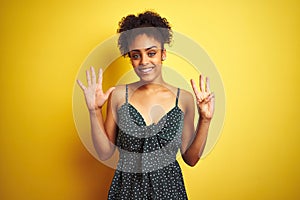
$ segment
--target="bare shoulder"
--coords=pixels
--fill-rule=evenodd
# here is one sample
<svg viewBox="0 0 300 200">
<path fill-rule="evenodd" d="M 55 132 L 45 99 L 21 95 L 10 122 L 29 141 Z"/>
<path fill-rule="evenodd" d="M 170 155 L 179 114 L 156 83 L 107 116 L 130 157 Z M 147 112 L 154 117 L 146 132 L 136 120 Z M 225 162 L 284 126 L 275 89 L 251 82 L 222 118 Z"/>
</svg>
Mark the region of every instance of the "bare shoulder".
<svg viewBox="0 0 300 200">
<path fill-rule="evenodd" d="M 125 96 L 126 89 L 126 85 L 119 85 L 115 86 L 115 88 L 112 94 L 114 96 L 119 96 L 122 92 Z"/>
<path fill-rule="evenodd" d="M 179 97 L 180 102 L 184 104 L 185 103 L 189 103 L 194 102 L 194 98 L 192 93 L 186 90 L 182 89 L 180 89 L 180 99 Z"/>
<path fill-rule="evenodd" d="M 179 102 L 180 107 L 182 108 L 185 113 L 187 111 L 194 108 L 194 97 L 192 93 L 186 90 L 182 89 L 180 89 Z"/>
<path fill-rule="evenodd" d="M 124 102 L 125 104 L 126 92 L 126 85 L 117 85 L 114 90 L 111 95 L 111 100 L 113 104 L 117 107 L 120 107 Z"/>
</svg>

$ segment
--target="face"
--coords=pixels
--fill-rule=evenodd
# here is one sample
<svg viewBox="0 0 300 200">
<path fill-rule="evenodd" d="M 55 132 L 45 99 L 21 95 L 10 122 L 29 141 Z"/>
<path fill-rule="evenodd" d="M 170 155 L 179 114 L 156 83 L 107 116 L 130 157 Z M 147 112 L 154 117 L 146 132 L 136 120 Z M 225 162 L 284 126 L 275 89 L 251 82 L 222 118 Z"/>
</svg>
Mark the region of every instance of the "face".
<svg viewBox="0 0 300 200">
<path fill-rule="evenodd" d="M 129 51 L 130 59 L 136 73 L 139 77 L 141 81 L 146 82 L 153 82 L 162 81 L 162 75 L 161 71 L 162 61 L 166 56 L 166 51 L 162 50 L 161 43 L 152 37 L 150 37 L 145 34 L 142 34 L 137 36 L 129 46 Z"/>
</svg>

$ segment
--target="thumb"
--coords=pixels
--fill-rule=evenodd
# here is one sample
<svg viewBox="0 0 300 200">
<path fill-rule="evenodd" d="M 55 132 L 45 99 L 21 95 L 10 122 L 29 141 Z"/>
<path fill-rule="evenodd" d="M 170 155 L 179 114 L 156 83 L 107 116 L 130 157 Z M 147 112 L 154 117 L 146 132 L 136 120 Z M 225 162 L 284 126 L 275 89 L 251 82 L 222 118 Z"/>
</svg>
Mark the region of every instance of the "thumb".
<svg viewBox="0 0 300 200">
<path fill-rule="evenodd" d="M 107 96 L 108 97 L 112 92 L 115 88 L 116 87 L 112 87 L 110 88 L 106 91 L 105 96 Z"/>
</svg>

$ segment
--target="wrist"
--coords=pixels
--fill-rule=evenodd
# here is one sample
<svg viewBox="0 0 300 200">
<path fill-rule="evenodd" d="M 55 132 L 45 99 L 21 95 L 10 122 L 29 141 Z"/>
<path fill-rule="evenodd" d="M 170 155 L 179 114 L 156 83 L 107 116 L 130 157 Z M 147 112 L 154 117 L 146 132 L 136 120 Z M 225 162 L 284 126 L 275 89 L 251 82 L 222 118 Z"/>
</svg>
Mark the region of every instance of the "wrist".
<svg viewBox="0 0 300 200">
<path fill-rule="evenodd" d="M 100 107 L 93 109 L 89 110 L 89 113 L 92 114 L 96 114 L 102 111 L 102 107 Z"/>
<path fill-rule="evenodd" d="M 211 118 L 205 118 L 200 116 L 199 118 L 199 122 L 207 124 L 210 124 L 211 120 Z"/>
</svg>

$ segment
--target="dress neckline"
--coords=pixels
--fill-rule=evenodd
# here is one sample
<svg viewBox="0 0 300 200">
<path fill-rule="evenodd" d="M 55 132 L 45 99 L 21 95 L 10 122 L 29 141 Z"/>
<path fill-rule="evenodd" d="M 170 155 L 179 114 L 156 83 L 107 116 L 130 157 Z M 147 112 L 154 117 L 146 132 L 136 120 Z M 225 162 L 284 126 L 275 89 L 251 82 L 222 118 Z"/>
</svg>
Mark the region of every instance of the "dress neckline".
<svg viewBox="0 0 300 200">
<path fill-rule="evenodd" d="M 131 107 L 141 118 L 144 126 L 147 127 L 154 126 L 158 126 L 163 120 L 164 119 L 173 112 L 177 109 L 180 113 L 184 114 L 184 113 L 181 108 L 177 105 L 176 105 L 173 107 L 160 118 L 157 122 L 158 123 L 152 123 L 147 125 L 147 124 L 143 116 L 136 107 L 131 104 L 132 103 L 126 102 L 118 108 L 117 112 L 119 112 L 125 105 L 126 107 L 126 105 Z"/>
<path fill-rule="evenodd" d="M 177 108 L 179 109 L 179 111 L 183 113 L 183 111 L 176 105 L 163 115 L 157 122 L 158 123 L 154 123 L 154 122 L 150 124 L 147 125 L 147 124 L 144 117 L 143 116 L 136 107 L 131 104 L 132 103 L 127 102 L 127 104 L 135 110 L 142 119 L 142 120 L 144 124 L 144 126 L 156 126 L 160 124 L 163 119 L 165 119 L 171 112 Z"/>
<path fill-rule="evenodd" d="M 183 115 L 184 113 L 181 108 L 179 108 L 178 104 L 178 100 L 180 92 L 180 88 L 177 88 L 177 92 L 176 99 L 174 107 L 173 107 L 160 118 L 157 122 L 158 123 L 152 123 L 148 125 L 147 124 L 144 117 L 143 116 L 139 110 L 134 106 L 130 103 L 129 104 L 128 95 L 128 87 L 127 83 L 125 86 L 126 90 L 125 95 L 125 103 L 121 106 L 120 107 L 117 111 L 118 111 L 125 105 L 127 105 L 134 109 L 137 114 L 141 117 L 144 127 L 155 126 L 159 125 L 164 118 L 165 118 L 173 111 L 177 108 Z"/>
</svg>

